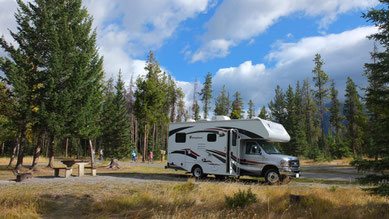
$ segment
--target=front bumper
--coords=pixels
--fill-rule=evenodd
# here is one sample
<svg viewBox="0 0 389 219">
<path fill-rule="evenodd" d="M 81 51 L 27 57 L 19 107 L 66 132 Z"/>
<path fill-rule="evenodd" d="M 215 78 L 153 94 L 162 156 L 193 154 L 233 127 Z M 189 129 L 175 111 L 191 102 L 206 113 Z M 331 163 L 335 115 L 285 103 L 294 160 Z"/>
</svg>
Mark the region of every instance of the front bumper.
<svg viewBox="0 0 389 219">
<path fill-rule="evenodd" d="M 282 175 L 286 175 L 291 177 L 298 178 L 301 176 L 301 172 L 300 168 L 292 168 L 288 167 L 284 167 L 279 169 L 279 173 Z"/>
</svg>

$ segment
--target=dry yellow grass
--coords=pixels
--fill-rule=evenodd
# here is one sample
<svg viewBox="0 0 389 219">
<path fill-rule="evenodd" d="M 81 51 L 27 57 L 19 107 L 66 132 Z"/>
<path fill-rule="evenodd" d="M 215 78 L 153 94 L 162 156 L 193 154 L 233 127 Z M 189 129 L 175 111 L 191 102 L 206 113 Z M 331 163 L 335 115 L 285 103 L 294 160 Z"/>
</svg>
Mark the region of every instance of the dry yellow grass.
<svg viewBox="0 0 389 219">
<path fill-rule="evenodd" d="M 349 166 L 351 161 L 353 161 L 353 158 L 343 158 L 343 159 L 328 161 L 316 161 L 308 159 L 300 159 L 300 162 L 301 166 L 308 166 L 325 165 L 336 165 L 345 166 Z"/>
<path fill-rule="evenodd" d="M 247 185 L 240 183 L 210 182 L 196 182 L 190 178 L 189 182 L 165 184 L 158 183 L 101 185 L 101 184 L 88 185 L 84 184 L 60 187 L 53 185 L 47 185 L 11 187 L 0 191 L 0 218 L 26 217 L 31 218 L 63 216 L 61 217 L 96 218 L 282 218 L 295 218 L 299 217 L 308 218 L 389 218 L 387 211 L 389 207 L 389 202 L 388 198 L 372 195 L 357 188 L 332 188 L 317 187 L 311 188 L 294 184 L 287 186 L 273 186 Z M 246 207 L 233 209 L 226 208 L 225 195 L 232 195 L 240 190 L 247 190 L 250 188 L 258 198 L 257 202 Z M 303 195 L 304 197 L 299 204 L 291 205 L 289 201 L 289 194 Z M 73 203 L 83 203 L 80 208 Z"/>
<path fill-rule="evenodd" d="M 237 182 L 203 181 L 196 181 L 191 178 L 186 182 L 171 181 L 172 176 L 184 181 L 187 177 L 182 171 L 176 172 L 174 170 L 151 167 L 133 166 L 129 165 L 119 170 L 112 170 L 100 167 L 97 172 L 101 175 L 132 179 L 137 175 L 144 177 L 144 181 L 129 183 L 73 183 L 20 184 L 7 186 L 0 186 L 0 218 L 55 218 L 59 217 L 90 218 L 299 218 L 388 218 L 389 198 L 374 195 L 362 190 L 356 185 L 326 185 L 314 183 L 305 183 L 293 182 L 289 185 L 279 186 L 266 186 L 249 180 Z M 225 196 L 231 196 L 239 191 L 246 191 L 250 188 L 257 198 L 257 202 L 246 207 L 231 209 L 226 206 Z M 34 176 L 53 176 L 53 170 L 46 167 L 41 167 L 38 172 L 34 172 Z M 0 172 L 0 179 L 9 179 L 14 178 L 11 172 L 4 167 Z M 289 200 L 290 194 L 304 196 L 299 204 L 292 205 Z M 153 181 L 159 178 L 163 181 Z"/>
<path fill-rule="evenodd" d="M 31 165 L 32 163 L 33 157 L 31 156 L 26 156 L 28 157 L 24 157 L 23 162 L 23 163 L 27 165 Z M 10 158 L 8 157 L 1 157 L 0 160 L 0 165 L 8 165 L 10 160 Z M 39 163 L 48 163 L 48 159 L 45 157 L 40 157 L 39 159 Z M 17 156 L 14 161 L 14 165 L 16 164 L 17 158 Z"/>
</svg>

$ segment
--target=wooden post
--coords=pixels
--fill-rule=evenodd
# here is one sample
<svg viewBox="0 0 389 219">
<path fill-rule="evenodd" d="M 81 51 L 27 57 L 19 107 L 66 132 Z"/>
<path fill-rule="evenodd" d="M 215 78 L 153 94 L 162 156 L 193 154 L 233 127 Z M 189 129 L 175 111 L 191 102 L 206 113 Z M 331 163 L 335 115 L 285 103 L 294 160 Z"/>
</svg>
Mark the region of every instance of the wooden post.
<svg viewBox="0 0 389 219">
<path fill-rule="evenodd" d="M 65 151 L 65 156 L 67 159 L 68 155 L 68 137 L 66 138 Z"/>
<path fill-rule="evenodd" d="M 147 141 L 147 122 L 144 127 L 144 140 L 143 155 L 142 160 L 144 163 L 146 159 L 146 155 Z"/>
<path fill-rule="evenodd" d="M 91 139 L 89 139 L 90 152 L 91 160 L 91 165 L 92 169 L 95 168 L 94 159 L 93 151 L 94 153 L 93 145 Z"/>
</svg>

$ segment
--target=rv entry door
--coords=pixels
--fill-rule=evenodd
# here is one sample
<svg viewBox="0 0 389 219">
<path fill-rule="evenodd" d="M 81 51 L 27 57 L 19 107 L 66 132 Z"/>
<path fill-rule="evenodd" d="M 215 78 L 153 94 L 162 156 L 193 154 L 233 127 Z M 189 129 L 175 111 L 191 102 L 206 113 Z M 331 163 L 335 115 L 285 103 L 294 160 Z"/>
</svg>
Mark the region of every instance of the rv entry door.
<svg viewBox="0 0 389 219">
<path fill-rule="evenodd" d="M 239 144 L 240 146 L 239 135 L 238 130 L 232 129 L 229 132 L 229 138 L 227 149 L 227 164 L 226 171 L 231 175 L 239 175 L 239 163 L 238 165 L 239 159 Z"/>
</svg>

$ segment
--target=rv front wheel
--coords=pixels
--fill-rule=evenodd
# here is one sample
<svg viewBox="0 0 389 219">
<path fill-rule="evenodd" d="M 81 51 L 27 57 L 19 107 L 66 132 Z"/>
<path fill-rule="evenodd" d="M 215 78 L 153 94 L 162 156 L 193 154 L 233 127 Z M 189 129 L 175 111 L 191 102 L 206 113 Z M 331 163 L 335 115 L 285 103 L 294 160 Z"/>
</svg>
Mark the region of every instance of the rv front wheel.
<svg viewBox="0 0 389 219">
<path fill-rule="evenodd" d="M 197 178 L 202 178 L 203 176 L 203 171 L 201 167 L 199 166 L 195 166 L 192 171 L 194 177 Z"/>
<path fill-rule="evenodd" d="M 280 180 L 280 176 L 277 170 L 275 169 L 270 169 L 266 172 L 265 177 L 265 179 L 268 184 L 272 185 L 278 183 Z"/>
</svg>

